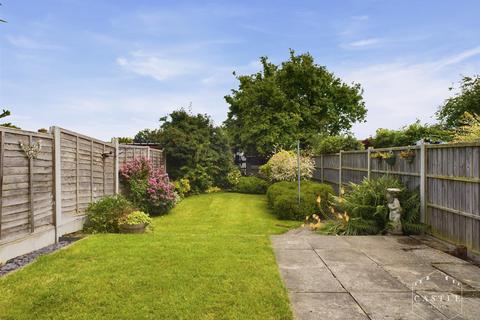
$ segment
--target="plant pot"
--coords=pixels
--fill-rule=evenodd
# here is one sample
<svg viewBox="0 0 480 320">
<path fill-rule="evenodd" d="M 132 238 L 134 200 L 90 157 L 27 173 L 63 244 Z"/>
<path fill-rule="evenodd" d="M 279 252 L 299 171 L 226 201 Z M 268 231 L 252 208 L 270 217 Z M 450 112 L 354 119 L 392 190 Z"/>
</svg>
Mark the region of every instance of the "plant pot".
<svg viewBox="0 0 480 320">
<path fill-rule="evenodd" d="M 393 157 L 385 159 L 385 161 L 388 165 L 392 166 L 394 165 L 396 161 L 396 157 Z"/>
<path fill-rule="evenodd" d="M 415 158 L 415 156 L 410 156 L 412 157 L 409 157 L 406 159 L 407 163 L 412 164 L 414 162 Z"/>
<path fill-rule="evenodd" d="M 133 234 L 144 233 L 145 231 L 145 227 L 146 227 L 144 223 L 140 223 L 142 224 L 129 225 L 125 224 L 119 225 L 119 229 L 120 233 L 129 234 Z"/>
</svg>

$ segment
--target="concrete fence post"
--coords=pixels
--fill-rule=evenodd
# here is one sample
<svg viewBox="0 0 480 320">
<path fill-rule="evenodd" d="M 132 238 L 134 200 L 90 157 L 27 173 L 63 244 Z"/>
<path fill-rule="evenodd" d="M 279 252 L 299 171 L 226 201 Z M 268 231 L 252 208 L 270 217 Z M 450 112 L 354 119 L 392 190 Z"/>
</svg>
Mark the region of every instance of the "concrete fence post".
<svg viewBox="0 0 480 320">
<path fill-rule="evenodd" d="M 427 187 L 427 153 L 428 151 L 427 146 L 423 141 L 420 147 L 420 204 L 421 222 L 424 223 L 426 222 L 427 206 L 428 202 Z"/>
<path fill-rule="evenodd" d="M 372 147 L 368 147 L 367 152 L 367 179 L 371 180 L 371 155 Z"/>
<path fill-rule="evenodd" d="M 340 150 L 339 155 L 338 170 L 338 179 L 339 177 L 338 186 L 338 193 L 341 197 L 342 183 L 342 156 L 343 150 Z"/>
<path fill-rule="evenodd" d="M 321 178 L 321 182 L 324 183 L 324 155 L 322 154 L 319 156 L 321 157 L 320 160 Z"/>
<path fill-rule="evenodd" d="M 61 131 L 59 127 L 53 126 L 50 128 L 50 132 L 53 134 L 54 140 L 54 180 L 55 212 L 55 237 L 57 243 L 60 236 L 60 228 L 62 224 L 62 188 L 61 165 Z"/>
<path fill-rule="evenodd" d="M 113 141 L 115 153 L 114 160 L 114 184 L 114 193 L 117 194 L 119 193 L 119 142 L 118 138 L 115 138 Z"/>
</svg>

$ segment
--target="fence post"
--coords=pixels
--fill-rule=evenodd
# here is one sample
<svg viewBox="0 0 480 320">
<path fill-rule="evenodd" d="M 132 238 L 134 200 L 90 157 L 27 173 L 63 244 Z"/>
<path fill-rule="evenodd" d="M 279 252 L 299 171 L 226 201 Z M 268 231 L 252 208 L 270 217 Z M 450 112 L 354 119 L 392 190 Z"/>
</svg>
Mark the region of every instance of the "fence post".
<svg viewBox="0 0 480 320">
<path fill-rule="evenodd" d="M 324 155 L 322 154 L 319 156 L 321 157 L 320 160 L 321 176 L 321 182 L 324 183 Z"/>
<path fill-rule="evenodd" d="M 372 147 L 368 147 L 367 152 L 367 179 L 370 180 L 371 176 L 371 153 Z"/>
<path fill-rule="evenodd" d="M 115 138 L 113 142 L 114 144 L 114 154 L 115 152 L 114 159 L 114 193 L 117 194 L 119 193 L 119 142 L 117 138 Z"/>
<path fill-rule="evenodd" d="M 426 220 L 427 200 L 427 146 L 423 141 L 420 146 L 420 203 L 421 223 L 425 223 Z"/>
<path fill-rule="evenodd" d="M 338 179 L 339 177 L 338 192 L 339 196 L 341 196 L 342 184 L 342 155 L 343 151 L 341 150 L 340 149 L 339 156 L 339 164 L 338 169 L 339 167 Z"/>
<path fill-rule="evenodd" d="M 55 209 L 55 238 L 57 243 L 61 235 L 59 230 L 62 223 L 61 219 L 62 217 L 62 193 L 61 160 L 61 132 L 59 127 L 54 126 L 50 128 L 50 132 L 53 133 L 54 139 L 54 185 Z"/>
</svg>

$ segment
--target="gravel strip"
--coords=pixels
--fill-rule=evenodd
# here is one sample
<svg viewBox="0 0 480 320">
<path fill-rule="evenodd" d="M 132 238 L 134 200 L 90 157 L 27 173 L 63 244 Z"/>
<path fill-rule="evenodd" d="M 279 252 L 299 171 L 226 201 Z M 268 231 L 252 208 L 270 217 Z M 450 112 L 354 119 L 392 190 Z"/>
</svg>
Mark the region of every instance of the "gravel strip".
<svg viewBox="0 0 480 320">
<path fill-rule="evenodd" d="M 59 242 L 42 248 L 24 255 L 19 256 L 15 258 L 9 260 L 2 266 L 0 266 L 0 277 L 6 274 L 24 266 L 34 261 L 39 256 L 53 252 L 70 244 L 75 240 L 68 240 L 59 241 Z"/>
</svg>

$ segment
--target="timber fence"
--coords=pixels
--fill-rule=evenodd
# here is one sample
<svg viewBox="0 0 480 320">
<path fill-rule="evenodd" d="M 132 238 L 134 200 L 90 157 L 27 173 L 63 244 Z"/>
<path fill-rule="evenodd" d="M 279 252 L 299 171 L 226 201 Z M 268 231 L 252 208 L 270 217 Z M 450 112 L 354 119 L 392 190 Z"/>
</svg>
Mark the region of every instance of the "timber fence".
<svg viewBox="0 0 480 320">
<path fill-rule="evenodd" d="M 0 126 L 0 263 L 10 258 L 55 242 L 63 234 L 80 230 L 84 220 L 84 211 L 88 204 L 104 196 L 119 193 L 119 166 L 127 161 L 137 158 L 148 157 L 155 168 L 165 168 L 165 158 L 162 150 L 147 146 L 121 145 L 114 139 L 110 142 L 103 141 L 58 127 L 52 127 L 48 133 L 40 133 L 8 128 Z"/>
<path fill-rule="evenodd" d="M 359 183 L 365 178 L 372 178 L 384 175 L 390 175 L 396 177 L 401 181 L 411 190 L 419 190 L 421 201 L 421 220 L 431 227 L 431 233 L 435 236 L 452 243 L 465 245 L 470 250 L 480 254 L 480 142 L 471 144 L 424 144 L 416 146 L 376 149 L 371 149 L 359 151 L 342 151 L 336 154 L 327 154 L 314 157 L 315 165 L 314 179 L 332 185 L 337 193 L 341 186 L 347 185 L 351 182 Z M 372 158 L 373 154 L 392 152 L 396 162 L 388 164 L 384 159 Z M 400 157 L 401 151 L 411 154 L 406 158 Z"/>
</svg>

